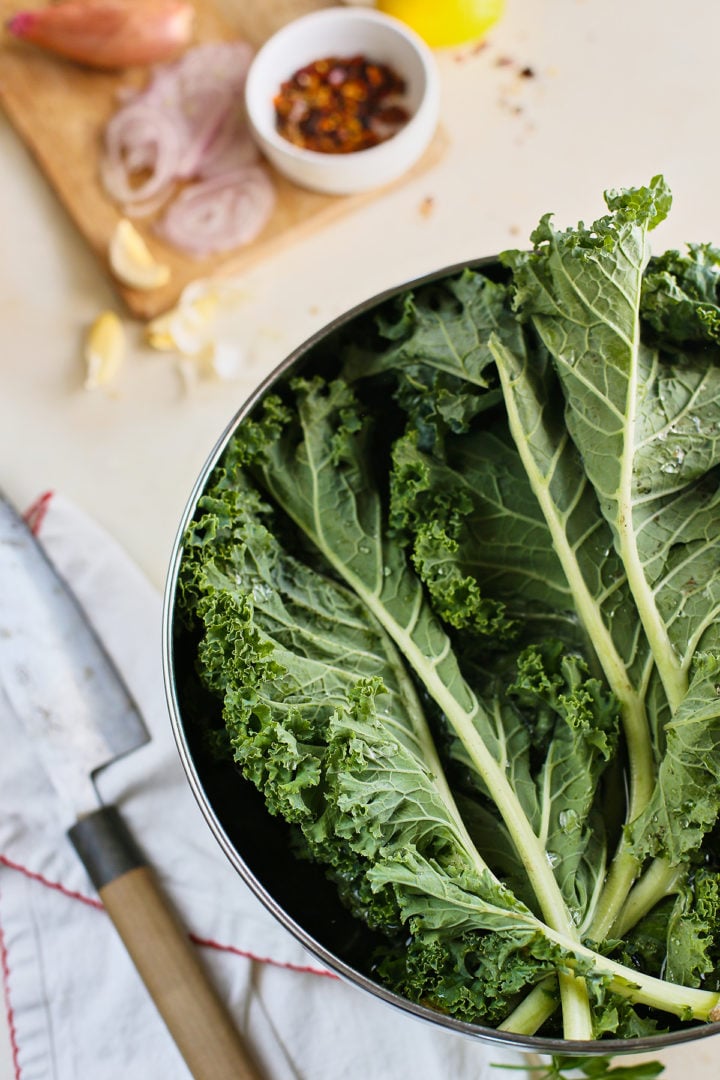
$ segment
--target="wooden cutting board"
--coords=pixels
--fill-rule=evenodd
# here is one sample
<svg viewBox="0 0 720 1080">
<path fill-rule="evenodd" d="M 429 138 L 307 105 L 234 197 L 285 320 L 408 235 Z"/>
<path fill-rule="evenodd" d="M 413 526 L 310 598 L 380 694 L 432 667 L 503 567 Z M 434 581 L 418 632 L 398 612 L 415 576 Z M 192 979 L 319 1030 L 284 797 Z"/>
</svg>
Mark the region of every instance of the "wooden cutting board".
<svg viewBox="0 0 720 1080">
<path fill-rule="evenodd" d="M 138 70 L 111 74 L 88 70 L 17 41 L 5 31 L 0 32 L 0 102 L 13 125 L 24 140 L 75 223 L 110 275 L 107 253 L 109 241 L 122 212 L 104 192 L 98 178 L 103 128 L 118 106 L 118 92 L 122 87 L 143 85 L 148 73 Z M 219 273 L 236 274 L 376 196 L 378 191 L 358 196 L 329 196 L 300 189 L 272 170 L 278 201 L 272 218 L 255 242 L 228 254 L 195 260 L 162 242 L 152 231 L 152 218 L 134 221 L 157 260 L 171 267 L 170 283 L 150 291 L 133 290 L 113 281 L 131 314 L 148 319 L 171 307 L 189 281 Z M 197 14 L 195 38 L 197 42 L 241 37 L 257 47 L 287 21 L 311 10 L 332 5 L 322 0 L 239 0 L 232 9 L 232 20 L 224 20 L 212 0 L 194 0 Z M 0 0 L 2 26 L 14 11 L 40 5 L 38 0 Z M 433 164 L 442 152 L 444 137 L 439 133 L 413 174 Z"/>
</svg>

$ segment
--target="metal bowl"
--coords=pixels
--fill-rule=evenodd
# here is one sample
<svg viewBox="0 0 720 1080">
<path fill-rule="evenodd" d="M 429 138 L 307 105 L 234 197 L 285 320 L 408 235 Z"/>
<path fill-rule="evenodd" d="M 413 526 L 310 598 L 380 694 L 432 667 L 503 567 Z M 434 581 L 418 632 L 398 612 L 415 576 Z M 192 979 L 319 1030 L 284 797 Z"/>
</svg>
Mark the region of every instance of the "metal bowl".
<svg viewBox="0 0 720 1080">
<path fill-rule="evenodd" d="M 720 1022 L 681 1028 L 668 1033 L 640 1038 L 585 1041 L 518 1035 L 459 1020 L 398 996 L 373 978 L 367 960 L 380 939 L 343 907 L 334 886 L 327 880 L 321 866 L 295 859 L 290 851 L 288 826 L 267 812 L 261 795 L 230 763 L 210 760 L 203 750 L 193 720 L 201 706 L 205 694 L 194 674 L 193 644 L 175 618 L 175 597 L 184 535 L 214 469 L 235 431 L 260 400 L 282 380 L 311 370 L 319 347 L 336 331 L 403 292 L 470 269 L 480 269 L 491 276 L 501 277 L 505 274 L 495 257 L 453 265 L 383 292 L 341 315 L 291 353 L 259 386 L 236 413 L 213 448 L 191 492 L 179 526 L 165 588 L 162 643 L 165 688 L 176 742 L 189 783 L 209 826 L 233 867 L 266 908 L 328 969 L 391 1006 L 446 1030 L 535 1054 L 609 1055 L 652 1052 L 720 1033 Z"/>
</svg>

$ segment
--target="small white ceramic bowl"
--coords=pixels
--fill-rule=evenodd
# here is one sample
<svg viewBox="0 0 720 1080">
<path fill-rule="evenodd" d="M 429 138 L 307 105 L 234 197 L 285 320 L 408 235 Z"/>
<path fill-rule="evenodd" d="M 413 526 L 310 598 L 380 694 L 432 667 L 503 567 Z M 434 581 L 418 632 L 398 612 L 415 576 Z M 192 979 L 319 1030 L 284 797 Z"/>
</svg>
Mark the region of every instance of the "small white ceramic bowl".
<svg viewBox="0 0 720 1080">
<path fill-rule="evenodd" d="M 439 112 L 439 81 L 433 55 L 421 38 L 399 21 L 372 10 L 340 7 L 321 10 L 294 20 L 270 38 L 255 56 L 246 79 L 245 100 L 250 128 L 263 153 L 280 172 L 301 186 L 329 194 L 353 194 L 386 184 L 398 178 L 418 160 L 429 144 L 437 127 Z M 314 61 L 330 56 L 350 56 L 360 54 L 375 62 L 387 64 L 405 80 L 407 87 L 404 103 L 411 115 L 409 121 L 392 137 L 369 149 L 342 154 L 325 153 L 303 149 L 286 140 L 277 132 L 273 100 L 283 83 L 300 68 Z"/>
</svg>

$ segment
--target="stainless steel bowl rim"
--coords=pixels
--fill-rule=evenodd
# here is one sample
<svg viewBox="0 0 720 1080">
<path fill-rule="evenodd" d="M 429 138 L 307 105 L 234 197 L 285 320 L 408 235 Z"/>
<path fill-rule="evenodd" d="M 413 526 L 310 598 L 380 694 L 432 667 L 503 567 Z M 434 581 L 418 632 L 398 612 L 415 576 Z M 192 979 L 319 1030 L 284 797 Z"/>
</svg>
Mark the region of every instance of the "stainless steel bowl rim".
<svg viewBox="0 0 720 1080">
<path fill-rule="evenodd" d="M 663 1034 L 636 1038 L 589 1041 L 519 1035 L 459 1020 L 408 1000 L 386 989 L 330 952 L 290 916 L 258 880 L 231 841 L 218 818 L 201 781 L 188 742 L 177 693 L 173 662 L 173 627 L 176 586 L 182 555 L 183 537 L 210 476 L 237 428 L 274 384 L 332 332 L 385 301 L 408 290 L 472 269 L 499 265 L 496 256 L 489 256 L 454 264 L 389 288 L 340 315 L 308 338 L 292 352 L 263 380 L 230 420 L 208 457 L 189 496 L 175 537 L 163 598 L 162 633 L 162 656 L 164 687 L 177 748 L 192 791 L 209 826 L 225 855 L 246 884 L 272 915 L 313 955 L 332 972 L 404 1013 L 465 1036 L 502 1045 L 507 1048 L 543 1055 L 597 1056 L 659 1052 L 665 1048 L 691 1042 L 720 1033 L 720 1022 L 703 1024 Z"/>
</svg>

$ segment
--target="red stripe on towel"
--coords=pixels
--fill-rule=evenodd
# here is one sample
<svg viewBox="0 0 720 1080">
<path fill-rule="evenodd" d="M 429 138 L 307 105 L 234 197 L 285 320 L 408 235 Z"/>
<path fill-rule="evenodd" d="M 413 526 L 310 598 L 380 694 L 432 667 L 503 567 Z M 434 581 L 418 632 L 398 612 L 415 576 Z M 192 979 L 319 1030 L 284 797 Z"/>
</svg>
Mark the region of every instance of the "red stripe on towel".
<svg viewBox="0 0 720 1080">
<path fill-rule="evenodd" d="M 288 962 L 278 961 L 270 957 L 264 957 L 231 945 L 224 945 L 211 939 L 204 939 L 190 932 L 191 940 L 201 946 L 231 953 L 249 959 L 253 961 L 270 965 L 301 973 L 306 973 L 338 980 L 338 975 L 328 970 L 314 967 L 310 965 L 299 965 Z"/>
<path fill-rule="evenodd" d="M 11 1001 L 10 988 L 10 970 L 6 944 L 2 926 L 0 923 L 0 968 L 9 1034 L 15 1080 L 21 1080 L 21 1071 L 19 1061 L 19 1049 L 15 1024 L 15 1019 Z"/>
<path fill-rule="evenodd" d="M 26 512 L 24 518 L 31 530 L 33 534 L 37 536 L 41 528 L 50 504 L 55 493 L 50 490 L 39 496 Z"/>
<path fill-rule="evenodd" d="M 10 859 L 6 855 L 0 854 L 0 863 L 10 869 L 21 873 L 30 879 L 59 892 L 69 898 L 73 899 L 100 910 L 105 910 L 100 900 L 67 888 L 60 883 L 53 881 L 34 871 Z"/>
<path fill-rule="evenodd" d="M 254 961 L 302 973 L 314 974 L 321 977 L 338 978 L 336 974 L 325 969 L 308 965 L 298 965 L 255 954 L 232 945 L 221 943 L 189 933 L 190 939 L 197 945 L 230 953 Z M 11 870 L 15 871 L 44 886 L 52 889 L 71 899 L 79 901 L 99 911 L 105 911 L 102 902 L 98 899 L 68 888 L 58 882 L 50 880 L 43 875 L 28 868 L 0 853 L 0 864 Z"/>
</svg>

